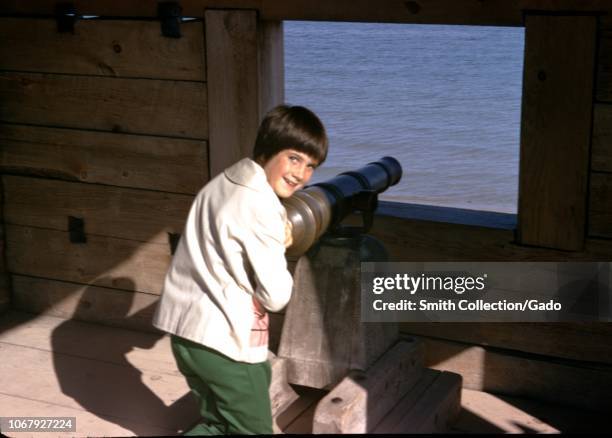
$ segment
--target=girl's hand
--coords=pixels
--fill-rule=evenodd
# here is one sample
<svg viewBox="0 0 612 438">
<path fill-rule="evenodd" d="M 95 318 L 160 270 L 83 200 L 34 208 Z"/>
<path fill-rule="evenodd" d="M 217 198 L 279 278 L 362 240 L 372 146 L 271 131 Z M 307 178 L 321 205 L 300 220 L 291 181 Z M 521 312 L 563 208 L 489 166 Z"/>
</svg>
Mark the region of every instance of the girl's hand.
<svg viewBox="0 0 612 438">
<path fill-rule="evenodd" d="M 292 245 L 293 241 L 292 234 L 292 230 L 293 226 L 291 221 L 287 220 L 285 223 L 285 240 L 284 244 L 285 248 L 288 248 Z"/>
</svg>

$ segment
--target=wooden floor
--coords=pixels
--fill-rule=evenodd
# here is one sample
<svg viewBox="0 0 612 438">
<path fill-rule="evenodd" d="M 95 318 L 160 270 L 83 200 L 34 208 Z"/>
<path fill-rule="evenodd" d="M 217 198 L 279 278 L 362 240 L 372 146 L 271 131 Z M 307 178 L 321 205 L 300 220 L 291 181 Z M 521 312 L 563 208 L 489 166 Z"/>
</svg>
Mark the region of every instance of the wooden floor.
<svg viewBox="0 0 612 438">
<path fill-rule="evenodd" d="M 154 436 L 179 434 L 198 420 L 197 410 L 183 378 L 177 370 L 170 349 L 169 338 L 165 336 L 13 311 L 0 316 L 0 417 L 25 416 L 76 417 L 76 433 L 3 433 L 9 436 Z M 462 393 L 462 411 L 448 431 L 459 433 L 538 433 L 606 431 L 602 415 L 515 398 L 498 396 L 464 389 Z M 301 397 L 277 419 L 278 424 L 285 433 L 308 433 L 312 431 L 312 420 L 316 403 L 325 395 L 324 391 L 295 387 Z"/>
</svg>

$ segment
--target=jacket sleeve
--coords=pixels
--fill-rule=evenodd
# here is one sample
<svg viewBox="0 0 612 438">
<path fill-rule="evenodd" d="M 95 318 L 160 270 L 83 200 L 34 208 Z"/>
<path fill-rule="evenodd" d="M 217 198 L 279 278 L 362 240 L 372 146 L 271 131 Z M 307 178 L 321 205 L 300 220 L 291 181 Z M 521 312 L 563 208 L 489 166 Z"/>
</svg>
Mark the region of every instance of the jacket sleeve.
<svg viewBox="0 0 612 438">
<path fill-rule="evenodd" d="M 254 213 L 249 227 L 250 233 L 244 238 L 243 242 L 247 258 L 253 271 L 255 279 L 255 297 L 263 307 L 270 311 L 279 311 L 287 305 L 291 296 L 293 280 L 287 268 L 284 243 L 284 217 L 277 211 L 263 208 L 263 206 L 254 209 Z"/>
</svg>

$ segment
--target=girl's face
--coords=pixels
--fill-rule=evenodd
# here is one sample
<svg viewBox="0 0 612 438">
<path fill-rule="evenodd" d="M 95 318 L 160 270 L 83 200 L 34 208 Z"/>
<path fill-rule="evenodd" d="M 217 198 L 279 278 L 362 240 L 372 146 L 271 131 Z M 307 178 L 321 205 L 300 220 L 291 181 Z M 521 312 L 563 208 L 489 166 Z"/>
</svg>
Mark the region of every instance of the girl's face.
<svg viewBox="0 0 612 438">
<path fill-rule="evenodd" d="M 295 191 L 303 187 L 310 179 L 314 170 L 318 164 L 313 158 L 306 154 L 292 149 L 286 149 L 281 151 L 269 159 L 263 166 L 268 182 L 278 197 L 285 198 L 290 197 Z"/>
</svg>

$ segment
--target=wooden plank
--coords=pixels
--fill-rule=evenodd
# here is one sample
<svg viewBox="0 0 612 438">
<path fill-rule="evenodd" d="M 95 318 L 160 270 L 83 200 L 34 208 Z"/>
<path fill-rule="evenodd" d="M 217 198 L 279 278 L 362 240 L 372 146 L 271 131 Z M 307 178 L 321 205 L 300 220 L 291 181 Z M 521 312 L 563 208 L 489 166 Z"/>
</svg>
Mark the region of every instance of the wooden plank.
<svg viewBox="0 0 612 438">
<path fill-rule="evenodd" d="M 428 221 L 459 224 L 484 227 L 498 229 L 505 229 L 512 230 L 516 228 L 517 215 L 513 214 L 438 206 L 386 201 L 379 201 L 377 211 L 380 215 Z M 348 218 L 355 220 L 354 225 L 360 225 L 362 218 L 356 215 L 352 215 Z"/>
<path fill-rule="evenodd" d="M 383 431 L 382 433 L 441 433 L 449 431 L 449 423 L 456 417 L 460 410 L 461 388 L 461 377 L 457 374 L 446 372 L 441 372 L 431 384 L 420 399 L 415 403 L 410 411 L 406 412 L 401 405 L 397 407 L 403 415 L 398 423 L 392 428 L 390 432 Z"/>
<path fill-rule="evenodd" d="M 130 240 L 88 235 L 86 244 L 75 244 L 69 242 L 69 233 L 60 231 L 33 228 L 15 225 L 7 225 L 6 230 L 7 260 L 8 270 L 12 273 L 77 283 L 144 292 L 159 295 L 171 257 L 169 244 L 146 243 Z"/>
<path fill-rule="evenodd" d="M 262 19 L 368 21 L 412 23 L 468 24 L 475 25 L 510 25 L 517 26 L 522 24 L 522 13 L 523 9 L 560 10 L 569 10 L 605 12 L 610 10 L 610 5 L 604 0 L 581 1 L 577 0 L 493 0 L 485 2 L 474 0 L 423 0 L 407 2 L 396 0 L 373 3 L 366 0 L 338 0 L 323 2 L 268 0 L 182 0 L 181 5 L 185 16 L 202 17 L 206 8 L 227 9 L 237 8 L 258 9 Z M 155 17 L 157 12 L 155 3 L 129 0 L 118 3 L 108 0 L 75 0 L 75 4 L 79 13 L 113 16 L 138 16 Z M 51 0 L 33 0 L 25 3 L 14 0 L 7 0 L 0 4 L 0 13 L 19 14 L 30 14 L 35 13 L 54 14 L 56 4 Z"/>
<path fill-rule="evenodd" d="M 483 25 L 508 26 L 520 26 L 523 22 L 522 12 L 527 9 L 551 12 L 564 11 L 571 11 L 600 14 L 606 19 L 612 8 L 608 0 L 490 0 L 486 2 L 479 0 L 422 0 L 407 2 L 396 0 L 389 0 L 374 4 L 366 0 L 336 0 L 324 2 L 318 2 L 270 0 L 183 0 L 181 4 L 184 16 L 195 17 L 203 17 L 206 9 L 257 9 L 262 19 L 267 20 L 289 19 L 293 20 L 344 21 L 411 23 Z M 157 6 L 155 2 L 144 2 L 137 0 L 125 0 L 119 3 L 112 0 L 74 0 L 77 9 L 81 15 L 97 15 L 117 17 L 157 17 Z M 21 2 L 17 0 L 5 0 L 0 5 L 0 14 L 39 14 L 54 15 L 56 2 L 52 0 L 31 0 L 27 2 Z"/>
<path fill-rule="evenodd" d="M 206 139 L 208 135 L 206 83 L 199 82 L 135 79 L 31 73 L 0 72 L 0 100 L 4 103 L 0 107 L 0 121 L 48 126 L 88 129 L 107 131 Z"/>
<path fill-rule="evenodd" d="M 272 379 L 269 389 L 270 399 L 272 411 L 272 415 L 279 430 L 282 428 L 278 425 L 276 421 L 279 415 L 289 407 L 294 402 L 300 397 L 289 384 L 287 380 L 287 371 L 286 360 L 278 357 L 273 353 L 269 352 L 268 357 L 271 366 L 272 374 Z"/>
<path fill-rule="evenodd" d="M 130 430 L 135 436 L 148 435 L 154 430 L 165 429 L 174 433 L 197 419 L 198 409 L 191 397 L 185 397 L 189 391 L 184 377 L 137 369 L 126 359 L 125 354 L 137 345 L 122 342 L 123 350 L 113 360 L 122 360 L 121 365 L 110 361 L 96 360 L 16 345 L 0 343 L 3 360 L 0 366 L 0 385 L 3 395 L 26 398 L 56 406 L 61 406 L 80 411 L 84 410 L 104 418 L 111 418 L 114 423 Z M 70 326 L 59 326 L 51 335 L 52 346 L 60 342 Z"/>
<path fill-rule="evenodd" d="M 597 20 L 595 16 L 550 16 L 529 14 L 526 18 L 525 52 L 523 88 L 520 171 L 519 184 L 519 242 L 523 244 L 575 251 L 583 249 L 586 227 L 586 203 L 593 100 L 592 94 L 595 59 Z"/>
<path fill-rule="evenodd" d="M 445 340 L 455 341 L 510 350 L 560 358 L 612 364 L 612 325 L 604 323 L 483 323 L 472 322 L 468 323 L 403 323 L 399 326 L 403 334 L 408 335 L 412 334 Z"/>
<path fill-rule="evenodd" d="M 612 28 L 604 28 L 600 33 L 599 42 L 599 50 L 597 70 L 596 93 L 596 99 L 601 102 L 605 102 L 612 103 Z"/>
<path fill-rule="evenodd" d="M 265 113 L 275 106 L 285 101 L 284 48 L 284 33 L 282 21 L 258 21 L 258 50 L 259 62 L 258 60 L 260 88 L 259 95 L 259 118 L 261 119 Z"/>
<path fill-rule="evenodd" d="M 206 15 L 206 46 L 208 62 L 210 145 L 210 173 L 212 177 L 245 156 L 251 156 L 258 126 L 266 111 L 284 101 L 284 74 L 283 29 L 281 22 L 265 21 L 258 21 L 256 12 L 244 10 L 207 10 Z"/>
<path fill-rule="evenodd" d="M 313 420 L 318 402 L 324 397 L 327 392 L 320 390 L 303 387 L 309 390 L 308 394 L 300 396 L 302 397 L 295 403 L 299 403 L 298 409 L 302 411 L 286 426 L 281 429 L 286 434 L 313 434 Z"/>
<path fill-rule="evenodd" d="M 609 261 L 612 256 L 612 241 L 605 239 L 587 239 L 584 251 L 574 252 L 523 246 L 516 243 L 513 230 L 497 229 L 466 225 L 407 219 L 391 216 L 376 215 L 373 227 L 370 234 L 383 242 L 389 253 L 390 261 L 480 261 L 485 259 L 490 261 Z"/>
<path fill-rule="evenodd" d="M 0 69 L 5 70 L 73 74 L 97 75 L 117 77 L 148 78 L 199 81 L 205 81 L 204 31 L 202 22 L 186 22 L 181 25 L 182 38 L 166 38 L 161 35 L 159 21 L 111 20 L 78 20 L 73 33 L 58 33 L 56 19 L 2 17 L 0 21 Z"/>
<path fill-rule="evenodd" d="M 0 322 L 0 344 L 9 344 L 61 354 L 112 363 L 116 365 L 126 366 L 126 358 L 132 366 L 142 371 L 155 372 L 172 376 L 183 376 L 178 370 L 171 350 L 170 337 L 158 331 L 150 333 L 140 331 L 109 327 L 104 325 L 85 322 L 47 315 L 35 314 L 12 310 L 5 315 Z M 43 280 L 38 278 L 27 284 L 37 287 L 36 280 L 44 287 Z M 24 285 L 28 281 L 27 277 L 21 277 Z M 46 285 L 59 289 L 48 281 Z"/>
<path fill-rule="evenodd" d="M 595 104 L 594 110 L 593 135 L 591 169 L 593 171 L 612 172 L 612 105 L 602 104 Z"/>
<path fill-rule="evenodd" d="M 64 434 L 58 433 L 52 435 L 59 438 L 94 436 L 110 436 L 117 437 L 134 435 L 133 430 L 138 430 L 146 436 L 166 436 L 176 432 L 168 428 L 162 428 L 137 421 L 124 421 L 118 422 L 115 418 L 107 416 L 99 416 L 82 408 L 68 407 L 59 404 L 25 398 L 23 395 L 7 395 L 0 392 L 0 408 L 6 417 L 35 417 L 46 416 L 55 418 L 60 417 L 76 417 L 76 431 Z M 25 435 L 30 438 L 44 438 L 50 436 L 49 432 L 33 432 Z M 5 431 L 2 436 L 24 437 L 23 433 L 12 433 Z"/>
<path fill-rule="evenodd" d="M 462 410 L 457 419 L 453 422 L 450 433 L 476 434 L 510 434 L 531 433 L 535 434 L 546 433 L 562 433 L 566 434 L 579 433 L 604 433 L 608 428 L 607 417 L 595 412 L 578 410 L 574 408 L 561 406 L 557 404 L 550 404 L 535 400 L 490 394 L 486 392 L 462 389 Z"/>
<path fill-rule="evenodd" d="M 68 216 L 77 217 L 85 221 L 85 234 L 90 235 L 105 236 L 136 240 L 144 242 L 165 244 L 169 243 L 168 233 L 181 234 L 193 199 L 190 195 L 173 194 L 135 189 L 120 188 L 90 184 L 4 175 L 3 179 L 5 202 L 5 220 L 7 224 L 20 225 L 64 231 L 69 231 Z"/>
<path fill-rule="evenodd" d="M 4 313 L 5 311 L 9 309 L 11 301 L 11 293 L 9 283 L 9 277 L 5 267 L 5 243 L 4 220 L 4 198 L 1 179 L 0 181 L 0 314 Z"/>
<path fill-rule="evenodd" d="M 0 123 L 0 170 L 4 173 L 35 175 L 69 180 L 180 193 L 196 194 L 208 180 L 207 145 L 205 141 L 112 133 L 6 124 Z"/>
<path fill-rule="evenodd" d="M 425 342 L 425 367 L 452 372 L 462 375 L 464 388 L 522 397 L 603 412 L 609 412 L 612 408 L 612 395 L 609 390 L 612 384 L 612 366 L 596 366 L 589 364 L 585 365 L 577 361 L 548 360 L 523 354 L 515 355 L 468 344 L 424 338 L 420 338 Z"/>
<path fill-rule="evenodd" d="M 209 114 L 210 138 L 210 172 L 211 178 L 241 158 L 251 155 L 259 121 L 257 16 L 256 11 L 238 11 L 207 10 L 206 15 L 206 50 L 208 62 Z"/>
<path fill-rule="evenodd" d="M 436 379 L 440 376 L 441 372 L 436 370 L 424 368 L 421 376 L 416 383 L 402 398 L 397 405 L 392 408 L 376 426 L 372 432 L 378 434 L 390 434 L 402 420 L 420 401 Z"/>
<path fill-rule="evenodd" d="M 296 387 L 299 397 L 291 406 L 276 418 L 276 423 L 279 429 L 285 433 L 312 433 L 312 421 L 317 403 L 323 398 L 328 391 L 321 390 L 305 387 Z M 305 417 L 309 418 L 306 421 Z"/>
<path fill-rule="evenodd" d="M 102 324 L 110 326 L 152 332 L 159 334 L 158 330 L 154 329 L 151 322 L 158 296 L 150 294 L 46 279 L 19 275 L 12 275 L 13 293 L 13 300 L 12 307 L 18 310 L 67 319 L 72 319 Z"/>
<path fill-rule="evenodd" d="M 422 377 L 421 346 L 419 342 L 409 342 L 401 341 L 389 350 L 366 371 L 353 371 L 346 377 L 323 398 L 316 408 L 313 426 L 313 433 L 370 433 L 383 418 L 416 383 Z"/>
<path fill-rule="evenodd" d="M 0 315 L 2 314 L 11 308 L 11 289 L 9 281 L 9 275 L 5 272 L 0 273 Z"/>
<path fill-rule="evenodd" d="M 262 16 L 267 19 L 316 20 L 372 22 L 425 23 L 434 24 L 483 24 L 487 23 L 491 25 L 520 25 L 519 9 L 516 1 L 496 1 L 480 3 L 476 1 L 423 0 L 407 2 L 403 1 L 391 1 L 379 2 L 376 7 L 372 3 L 365 0 L 352 1 L 342 0 L 320 3 L 298 0 L 293 2 L 289 5 L 279 1 L 264 1 L 262 5 Z M 496 16 L 493 11 L 494 7 L 499 10 Z"/>
<path fill-rule="evenodd" d="M 592 172 L 590 182 L 589 213 L 589 226 L 588 231 L 590 236 L 596 236 L 612 238 L 612 173 L 608 173 Z"/>
</svg>

